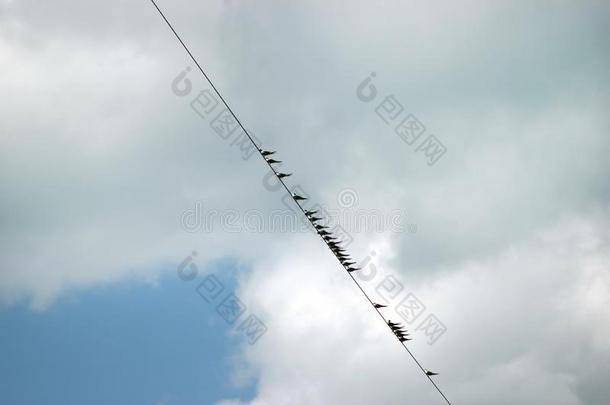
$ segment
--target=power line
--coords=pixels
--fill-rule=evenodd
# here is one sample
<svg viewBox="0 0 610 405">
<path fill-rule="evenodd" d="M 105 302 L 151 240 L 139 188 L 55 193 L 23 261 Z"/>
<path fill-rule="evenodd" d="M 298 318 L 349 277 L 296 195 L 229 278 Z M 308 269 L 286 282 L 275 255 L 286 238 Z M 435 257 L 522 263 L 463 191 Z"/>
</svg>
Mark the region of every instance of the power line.
<svg viewBox="0 0 610 405">
<path fill-rule="evenodd" d="M 197 67 L 216 93 L 239 126 L 244 132 L 252 144 L 287 192 L 312 226 L 316 229 L 316 225 L 314 221 L 294 196 L 293 192 L 289 189 L 278 173 L 265 156 L 262 149 L 260 149 L 236 115 L 191 52 L 154 0 L 150 0 L 163 19 Z M 338 252 L 332 249 L 328 240 L 318 232 L 317 233 L 333 254 L 358 288 L 363 294 L 376 312 L 396 337 L 401 345 L 407 352 L 427 378 L 447 403 L 451 405 L 450 402 L 421 364 L 406 345 L 394 332 L 392 328 L 366 292 L 348 269 L 349 267 L 342 260 Z"/>
</svg>

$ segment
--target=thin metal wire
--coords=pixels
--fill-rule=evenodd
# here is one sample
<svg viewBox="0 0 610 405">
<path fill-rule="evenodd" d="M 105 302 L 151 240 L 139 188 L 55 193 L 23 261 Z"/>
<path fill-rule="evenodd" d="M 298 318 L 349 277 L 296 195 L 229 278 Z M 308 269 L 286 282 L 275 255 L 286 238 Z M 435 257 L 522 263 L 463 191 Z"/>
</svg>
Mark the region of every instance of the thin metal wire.
<svg viewBox="0 0 610 405">
<path fill-rule="evenodd" d="M 299 202 L 294 198 L 293 193 L 280 177 L 278 177 L 278 173 L 272 165 L 265 157 L 260 149 L 246 129 L 203 69 L 179 35 L 165 16 L 154 0 L 150 0 L 163 19 L 202 74 L 214 90 L 232 116 L 246 135 L 252 144 L 279 181 L 309 222 L 315 228 L 315 223 L 306 212 Z M 450 401 L 427 373 L 425 369 L 404 342 L 400 341 L 399 337 L 395 335 L 390 325 L 371 299 L 354 277 L 351 272 L 347 271 L 348 266 L 344 264 L 338 254 L 329 246 L 328 242 L 323 236 L 318 233 L 318 235 L 331 251 L 354 283 L 363 294 L 384 323 L 391 331 L 401 345 L 407 352 L 427 378 L 447 403 L 451 405 Z"/>
</svg>

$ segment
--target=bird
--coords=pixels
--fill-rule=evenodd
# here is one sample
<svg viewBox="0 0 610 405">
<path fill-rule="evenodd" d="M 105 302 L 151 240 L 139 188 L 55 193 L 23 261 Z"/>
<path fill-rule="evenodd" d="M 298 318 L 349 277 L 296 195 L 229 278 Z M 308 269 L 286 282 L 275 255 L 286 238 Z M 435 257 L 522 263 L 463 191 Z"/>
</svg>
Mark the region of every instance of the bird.
<svg viewBox="0 0 610 405">
<path fill-rule="evenodd" d="M 324 230 L 322 230 L 318 232 L 319 234 L 323 236 L 327 235 L 331 235 L 330 233 Z"/>
<path fill-rule="evenodd" d="M 329 228 L 328 226 L 320 225 L 316 224 L 315 227 L 316 229 L 320 230 L 324 229 L 328 229 Z"/>
<path fill-rule="evenodd" d="M 351 273 L 352 272 L 360 270 L 360 268 L 353 268 L 349 267 L 348 266 L 347 271 Z"/>
<path fill-rule="evenodd" d="M 426 375 L 429 376 L 434 376 L 439 374 L 434 372 L 433 372 L 429 370 L 425 370 Z"/>
<path fill-rule="evenodd" d="M 399 341 L 402 343 L 413 340 L 410 338 L 402 337 L 398 339 L 400 340 Z"/>
<path fill-rule="evenodd" d="M 386 305 L 376 303 L 374 303 L 374 307 L 377 309 L 384 308 L 388 306 Z"/>
<path fill-rule="evenodd" d="M 268 163 L 270 164 L 281 163 L 281 161 L 276 160 L 272 158 L 269 159 L 265 158 Z"/>
<path fill-rule="evenodd" d="M 308 218 L 311 220 L 309 221 L 313 222 L 322 220 L 322 218 L 317 217 L 313 216 Z"/>
<path fill-rule="evenodd" d="M 293 174 L 291 173 L 284 173 L 278 172 L 277 175 L 277 177 L 281 179 L 287 177 L 291 176 Z"/>
<path fill-rule="evenodd" d="M 309 217 L 309 216 L 313 216 L 314 215 L 319 211 L 316 210 L 306 210 L 305 213 L 305 215 Z"/>
<path fill-rule="evenodd" d="M 395 323 L 390 320 L 387 321 L 389 322 L 387 322 L 389 326 L 395 326 L 399 327 L 400 325 L 399 323 Z"/>
<path fill-rule="evenodd" d="M 259 152 L 264 156 L 268 156 L 273 154 L 277 152 L 275 151 L 269 151 L 261 149 L 259 149 Z"/>
<path fill-rule="evenodd" d="M 295 201 L 304 200 L 308 199 L 306 198 L 301 196 L 295 193 L 292 193 L 292 196 Z"/>
<path fill-rule="evenodd" d="M 342 263 L 349 266 L 355 265 L 353 264 L 357 264 L 353 261 L 346 261 Z"/>
</svg>

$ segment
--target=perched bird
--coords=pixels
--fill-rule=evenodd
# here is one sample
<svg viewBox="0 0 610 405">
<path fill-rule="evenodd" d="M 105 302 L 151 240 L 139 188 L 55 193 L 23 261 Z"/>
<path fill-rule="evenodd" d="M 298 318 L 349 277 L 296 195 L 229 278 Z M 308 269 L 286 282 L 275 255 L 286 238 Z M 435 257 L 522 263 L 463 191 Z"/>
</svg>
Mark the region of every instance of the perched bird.
<svg viewBox="0 0 610 405">
<path fill-rule="evenodd" d="M 316 229 L 320 230 L 324 229 L 328 229 L 328 226 L 320 225 L 316 224 L 315 227 Z"/>
<path fill-rule="evenodd" d="M 400 340 L 399 341 L 402 343 L 413 340 L 410 338 L 402 337 L 398 339 Z"/>
<path fill-rule="evenodd" d="M 374 307 L 377 309 L 384 308 L 388 306 L 386 305 L 376 303 L 374 303 Z"/>
<path fill-rule="evenodd" d="M 266 157 L 266 161 L 270 164 L 281 163 L 281 161 L 278 161 L 272 158 L 268 159 Z"/>
<path fill-rule="evenodd" d="M 348 266 L 347 271 L 351 273 L 352 272 L 360 270 L 360 268 L 355 268 L 349 267 Z"/>
<path fill-rule="evenodd" d="M 293 199 L 297 201 L 302 200 L 306 200 L 307 198 L 301 196 L 295 193 L 292 193 L 292 195 Z"/>
<path fill-rule="evenodd" d="M 331 235 L 330 233 L 324 230 L 322 230 L 318 232 L 319 234 L 323 236 L 327 235 Z"/>
<path fill-rule="evenodd" d="M 273 154 L 277 152 L 275 151 L 269 151 L 261 149 L 259 149 L 260 153 L 264 156 L 265 156 L 265 157 Z"/>
<path fill-rule="evenodd" d="M 427 370 L 426 371 L 426 375 L 429 376 L 434 376 L 439 374 L 431 371 Z"/>
<path fill-rule="evenodd" d="M 317 217 L 313 216 L 308 218 L 311 220 L 309 221 L 313 222 L 322 220 L 322 218 Z"/>
<path fill-rule="evenodd" d="M 318 211 L 316 210 L 306 210 L 305 213 L 307 216 L 311 216 L 315 215 Z"/>
<path fill-rule="evenodd" d="M 284 173 L 278 172 L 277 175 L 277 177 L 281 179 L 287 177 L 291 176 L 293 174 L 291 173 Z"/>
<path fill-rule="evenodd" d="M 346 265 L 351 266 L 355 264 L 357 264 L 353 261 L 344 261 L 342 264 Z M 386 305 L 382 306 L 385 307 L 385 306 Z"/>
<path fill-rule="evenodd" d="M 387 322 L 389 326 L 394 327 L 392 326 L 400 327 L 400 324 L 399 323 L 395 323 L 390 320 L 387 321 L 389 322 Z"/>
</svg>

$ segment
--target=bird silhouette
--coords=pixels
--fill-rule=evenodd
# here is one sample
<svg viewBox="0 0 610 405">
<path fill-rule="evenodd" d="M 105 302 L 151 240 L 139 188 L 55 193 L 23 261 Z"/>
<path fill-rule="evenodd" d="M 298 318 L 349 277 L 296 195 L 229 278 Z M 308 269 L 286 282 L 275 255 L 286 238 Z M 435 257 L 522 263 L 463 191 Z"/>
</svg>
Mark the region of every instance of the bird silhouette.
<svg viewBox="0 0 610 405">
<path fill-rule="evenodd" d="M 360 268 L 355 268 L 349 267 L 348 266 L 347 271 L 351 273 L 352 272 L 360 270 Z"/>
<path fill-rule="evenodd" d="M 379 304 L 378 303 L 374 303 L 374 307 L 378 309 L 387 307 L 387 305 Z"/>
<path fill-rule="evenodd" d="M 163 12 L 157 5 L 155 0 L 151 0 L 151 2 L 179 41 L 192 60 L 197 66 L 207 81 L 214 90 L 233 119 L 242 129 L 254 148 L 256 148 L 267 163 L 280 182 L 292 197 L 300 210 L 305 212 L 300 202 L 309 199 L 299 195 L 288 189 L 286 185 L 281 179 L 293 175 L 291 174 L 277 172 L 275 167 L 270 165 L 282 162 L 271 158 L 275 155 L 276 151 L 264 150 L 257 144 L 237 117 L 207 74 L 198 62 L 172 25 L 165 16 Z M 361 83 L 357 90 L 358 97 L 366 101 L 370 101 L 371 97 L 359 93 L 368 85 L 372 93 L 376 93 L 375 87 L 370 84 L 370 78 L 375 76 L 375 73 L 371 73 L 370 77 Z M 359 269 L 346 264 L 349 257 L 343 253 L 343 249 L 337 247 L 333 252 L 338 259 L 348 271 L 354 271 Z M 387 320 L 388 324 L 401 342 L 410 340 L 405 335 L 400 324 Z M 405 345 L 404 347 L 418 366 L 429 378 L 438 374 L 423 368 L 415 357 Z M 336 241 L 336 238 L 331 238 L 330 233 L 322 229 L 319 233 L 325 242 Z M 373 304 L 369 296 L 356 279 L 352 277 L 353 280 L 370 303 Z M 314 212 L 306 213 L 307 218 L 313 223 L 322 219 L 316 218 Z M 446 401 L 450 405 L 449 401 L 437 385 L 430 378 L 430 381 L 439 393 Z M 385 307 L 385 305 L 374 304 L 376 308 Z M 387 319 L 380 313 L 378 313 L 385 323 Z M 371 96 L 374 98 L 375 94 Z"/>
<path fill-rule="evenodd" d="M 318 211 L 316 210 L 306 210 L 304 215 L 311 216 L 315 215 Z"/>
</svg>

